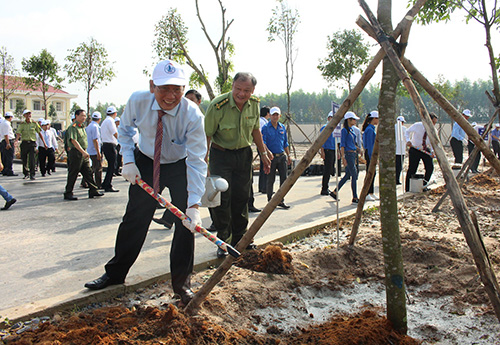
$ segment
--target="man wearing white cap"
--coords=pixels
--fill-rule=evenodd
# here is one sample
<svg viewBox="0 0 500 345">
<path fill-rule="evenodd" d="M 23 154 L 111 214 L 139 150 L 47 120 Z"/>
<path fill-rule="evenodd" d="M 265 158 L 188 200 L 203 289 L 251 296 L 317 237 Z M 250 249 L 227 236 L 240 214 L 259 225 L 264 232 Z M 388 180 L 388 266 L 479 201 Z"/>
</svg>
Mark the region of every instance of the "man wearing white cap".
<svg viewBox="0 0 500 345">
<path fill-rule="evenodd" d="M 89 153 L 92 164 L 91 168 L 93 173 L 95 182 L 99 190 L 102 186 L 102 162 L 101 147 L 102 143 L 101 138 L 101 129 L 99 125 L 102 117 L 101 112 L 95 111 L 91 116 L 91 120 L 92 120 L 86 128 L 87 137 L 88 145 L 87 152 Z"/>
<path fill-rule="evenodd" d="M 159 193 L 167 186 L 174 204 L 192 220 L 182 222 L 177 218 L 171 246 L 170 257 L 171 278 L 174 292 L 180 296 L 182 304 L 187 304 L 192 298 L 190 277 L 192 273 L 194 260 L 194 233 L 196 225 L 202 224 L 198 208 L 205 190 L 207 167 L 204 159 L 207 151 L 206 140 L 203 124 L 203 115 L 197 105 L 183 97 L 184 87 L 187 82 L 183 69 L 175 61 L 165 60 L 157 64 L 153 72 L 149 91 L 141 91 L 133 93 L 126 105 L 119 128 L 119 138 L 124 164 L 122 174 L 131 184 L 129 188 L 129 199 L 123 220 L 118 229 L 114 256 L 105 266 L 106 274 L 84 286 L 90 289 L 101 289 L 110 285 L 123 283 L 131 267 L 137 258 L 143 245 L 158 202 L 136 184 L 136 179 L 141 178 Z M 133 139 L 137 129 L 139 133 L 139 140 L 136 150 Z"/>
<path fill-rule="evenodd" d="M 491 133 L 491 138 L 493 150 L 498 159 L 500 159 L 500 123 L 496 123 L 494 128 Z"/>
<path fill-rule="evenodd" d="M 15 136 L 12 128 L 11 123 L 14 117 L 13 112 L 6 112 L 4 121 L 0 123 L 0 150 L 2 157 L 2 163 L 4 167 L 2 174 L 5 176 L 18 176 L 13 171 L 14 148 L 15 146 Z"/>
<path fill-rule="evenodd" d="M 406 154 L 406 127 L 404 126 L 405 120 L 403 116 L 399 116 L 395 125 L 396 151 L 396 184 L 401 186 L 401 180 L 400 178 L 403 167 L 405 154 Z"/>
<path fill-rule="evenodd" d="M 47 172 L 50 176 L 51 172 L 50 169 L 55 162 L 55 150 L 54 146 L 55 138 L 52 138 L 53 134 L 48 129 L 48 120 L 44 120 L 40 123 L 42 130 L 36 140 L 38 148 L 38 156 L 40 171 L 42 177 L 45 177 Z M 43 138 L 44 142 L 40 139 Z"/>
<path fill-rule="evenodd" d="M 279 122 L 281 112 L 279 107 L 272 107 L 270 110 L 270 121 L 262 127 L 262 135 L 264 143 L 272 154 L 270 171 L 267 177 L 266 188 L 268 202 L 272 198 L 276 172 L 277 169 L 280 177 L 280 187 L 286 179 L 287 165 L 291 165 L 291 160 L 290 156 L 286 130 L 284 125 Z M 290 207 L 283 200 L 277 205 L 284 209 L 289 209 Z"/>
<path fill-rule="evenodd" d="M 457 121 L 453 125 L 451 134 L 450 145 L 455 158 L 455 164 L 462 164 L 463 160 L 463 143 L 466 139 L 466 134 L 464 130 L 460 126 Z M 462 114 L 467 121 L 471 116 L 471 112 L 469 109 L 465 109 Z"/>
<path fill-rule="evenodd" d="M 101 125 L 102 152 L 107 160 L 107 169 L 105 177 L 102 186 L 105 192 L 118 192 L 118 190 L 114 189 L 112 185 L 112 180 L 115 169 L 116 162 L 117 156 L 117 151 L 118 139 L 117 141 L 118 134 L 115 119 L 117 115 L 117 109 L 113 106 L 109 106 L 106 111 L 107 116 Z"/>
<path fill-rule="evenodd" d="M 32 121 L 31 116 L 31 111 L 27 109 L 22 112 L 25 120 L 19 124 L 17 131 L 17 138 L 22 140 L 20 145 L 21 153 L 21 157 L 23 164 L 23 169 L 24 179 L 30 178 L 31 180 L 35 180 L 35 168 L 36 164 L 35 159 L 35 153 L 37 136 L 40 136 L 41 128 L 38 123 Z M 42 142 L 46 148 L 47 146 L 43 137 L 41 137 Z"/>
<path fill-rule="evenodd" d="M 210 173 L 224 178 L 229 184 L 229 189 L 221 194 L 221 205 L 214 208 L 212 214 L 215 227 L 219 238 L 225 241 L 231 236 L 231 245 L 236 245 L 246 232 L 248 223 L 248 202 L 250 190 L 252 169 L 252 152 L 251 145 L 254 141 L 264 164 L 264 170 L 268 173 L 270 166 L 269 153 L 263 142 L 260 130 L 260 101 L 253 94 L 257 80 L 251 73 L 239 72 L 233 78 L 232 91 L 221 95 L 213 99 L 206 112 L 205 125 L 208 146 L 210 150 Z M 217 256 L 222 257 L 228 253 L 218 248 Z M 253 244 L 248 248 L 256 248 Z"/>
</svg>

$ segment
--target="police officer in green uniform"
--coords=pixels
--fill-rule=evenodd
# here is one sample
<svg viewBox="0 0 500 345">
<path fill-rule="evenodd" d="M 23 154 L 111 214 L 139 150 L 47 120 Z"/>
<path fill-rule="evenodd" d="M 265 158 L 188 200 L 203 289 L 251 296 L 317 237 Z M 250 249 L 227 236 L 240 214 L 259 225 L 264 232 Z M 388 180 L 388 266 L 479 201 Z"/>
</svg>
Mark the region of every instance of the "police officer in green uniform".
<svg viewBox="0 0 500 345">
<path fill-rule="evenodd" d="M 28 176 L 31 180 L 35 180 L 35 168 L 36 164 L 35 159 L 35 152 L 37 135 L 39 135 L 46 148 L 47 148 L 44 138 L 40 135 L 41 131 L 41 127 L 38 123 L 31 120 L 31 111 L 27 109 L 23 111 L 23 116 L 25 117 L 25 121 L 20 123 L 17 130 L 17 139 L 21 138 L 20 151 L 21 149 L 21 157 L 23 165 L 23 172 L 25 180 Z"/>
<path fill-rule="evenodd" d="M 231 236 L 231 245 L 236 245 L 243 236 L 246 231 L 248 223 L 248 203 L 252 169 L 252 152 L 251 145 L 254 141 L 264 163 L 264 168 L 268 173 L 270 165 L 269 153 L 263 142 L 259 124 L 260 114 L 260 100 L 252 95 L 257 81 L 252 74 L 239 72 L 234 78 L 231 92 L 219 96 L 213 99 L 207 110 L 205 121 L 205 130 L 207 137 L 207 146 L 210 147 L 208 161 L 210 174 L 221 176 L 229 182 L 229 189 L 221 194 L 221 205 L 213 209 L 212 215 L 214 224 L 218 237 L 226 242 Z M 228 254 L 218 248 L 216 256 L 221 257 Z M 255 248 L 251 244 L 249 248 Z"/>
<path fill-rule="evenodd" d="M 88 143 L 84 123 L 86 116 L 85 111 L 80 109 L 75 112 L 75 121 L 67 130 L 65 136 L 68 147 L 68 169 L 67 184 L 65 189 L 64 198 L 66 200 L 78 200 L 73 194 L 73 190 L 78 174 L 81 173 L 89 188 L 89 198 L 104 195 L 98 191 L 92 175 L 92 171 L 89 165 L 89 154 L 85 151 Z"/>
</svg>

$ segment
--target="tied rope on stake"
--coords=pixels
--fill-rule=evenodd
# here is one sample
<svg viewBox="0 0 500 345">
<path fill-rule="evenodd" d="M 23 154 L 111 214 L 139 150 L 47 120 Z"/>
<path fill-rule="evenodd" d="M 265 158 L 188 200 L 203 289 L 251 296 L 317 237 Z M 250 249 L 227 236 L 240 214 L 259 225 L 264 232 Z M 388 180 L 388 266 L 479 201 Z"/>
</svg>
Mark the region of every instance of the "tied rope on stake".
<svg viewBox="0 0 500 345">
<path fill-rule="evenodd" d="M 146 182 L 139 178 L 136 181 L 139 186 L 146 192 L 171 212 L 177 217 L 182 220 L 186 219 L 190 220 L 187 216 L 165 198 L 159 194 L 155 194 L 153 188 L 146 183 Z M 241 254 L 234 248 L 230 245 L 226 243 L 202 227 L 197 225 L 195 229 L 197 232 L 201 234 L 215 244 L 220 248 L 228 253 L 235 258 L 239 258 Z"/>
</svg>

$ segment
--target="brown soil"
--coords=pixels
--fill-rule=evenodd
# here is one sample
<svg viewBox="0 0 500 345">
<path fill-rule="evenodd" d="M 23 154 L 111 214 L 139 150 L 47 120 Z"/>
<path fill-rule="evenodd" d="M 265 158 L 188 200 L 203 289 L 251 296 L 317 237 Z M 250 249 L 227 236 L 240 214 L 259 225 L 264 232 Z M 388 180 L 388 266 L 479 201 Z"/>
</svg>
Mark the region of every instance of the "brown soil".
<svg viewBox="0 0 500 345">
<path fill-rule="evenodd" d="M 385 317 L 383 308 L 368 303 L 362 310 L 353 308 L 347 315 L 330 315 L 329 320 L 322 320 L 301 305 L 295 292 L 302 287 L 318 291 L 348 291 L 354 284 L 384 283 L 383 253 L 380 232 L 380 213 L 372 209 L 365 212 L 355 246 L 341 245 L 338 249 L 335 243 L 336 229 L 325 228 L 313 237 L 322 239 L 313 249 L 308 239 L 286 245 L 272 244 L 263 249 L 246 252 L 213 290 L 196 316 L 188 316 L 175 306 L 171 297 L 171 289 L 168 282 L 146 290 L 109 301 L 108 306 L 76 313 L 41 324 L 40 329 L 11 336 L 8 344 L 418 344 L 423 340 L 433 343 L 443 338 L 434 325 L 423 326 L 426 339 L 418 340 L 396 333 Z M 452 315 L 463 315 L 468 309 L 471 317 L 494 314 L 449 199 L 443 203 L 438 213 L 430 212 L 445 190 L 441 187 L 429 193 L 420 194 L 401 202 L 399 211 L 401 239 L 405 268 L 405 282 L 409 295 L 429 300 L 446 296 L 452 297 L 451 305 L 446 306 Z M 500 178 L 489 171 L 471 178 L 463 187 L 463 194 L 471 211 L 476 214 L 487 251 L 498 278 L 500 271 L 499 213 L 500 209 Z M 269 321 L 263 318 L 262 313 L 270 308 L 285 308 L 291 305 L 312 320 L 307 327 L 297 325 L 293 330 L 283 330 L 277 319 Z M 195 289 L 206 281 L 214 269 L 194 274 L 193 281 Z M 348 237 L 353 219 L 345 219 L 339 226 Z M 494 345 L 499 334 L 484 334 L 480 338 Z M 142 302 L 130 307 L 129 301 L 140 298 Z"/>
</svg>

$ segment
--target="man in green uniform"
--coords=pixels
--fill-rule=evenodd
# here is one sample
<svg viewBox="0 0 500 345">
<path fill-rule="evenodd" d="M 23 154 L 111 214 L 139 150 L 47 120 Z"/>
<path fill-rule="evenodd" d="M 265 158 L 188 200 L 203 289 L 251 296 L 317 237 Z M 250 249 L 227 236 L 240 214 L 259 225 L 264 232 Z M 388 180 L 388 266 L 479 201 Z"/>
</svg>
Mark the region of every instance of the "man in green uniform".
<svg viewBox="0 0 500 345">
<path fill-rule="evenodd" d="M 66 132 L 65 138 L 67 138 L 68 152 L 68 171 L 67 184 L 65 189 L 64 198 L 66 200 L 78 200 L 73 194 L 73 190 L 78 174 L 81 173 L 85 181 L 89 187 L 89 198 L 104 195 L 98 191 L 92 175 L 92 171 L 89 165 L 89 155 L 86 151 L 88 143 L 84 123 L 86 116 L 85 111 L 80 109 L 75 112 L 75 120 L 73 124 L 69 126 Z"/>
<path fill-rule="evenodd" d="M 260 130 L 260 104 L 258 98 L 252 96 L 256 83 L 255 77 L 249 73 L 237 73 L 234 78 L 231 92 L 215 97 L 208 108 L 205 119 L 205 129 L 209 151 L 209 170 L 211 175 L 219 175 L 228 181 L 229 189 L 221 194 L 221 205 L 213 209 L 212 215 L 215 228 L 219 238 L 225 241 L 231 236 L 231 245 L 236 245 L 243 236 L 246 231 L 248 223 L 248 202 L 252 170 L 252 152 L 251 145 L 254 141 L 264 163 L 264 169 L 269 172 L 270 162 L 268 155 L 268 151 L 263 142 Z M 220 249 L 216 251 L 218 258 L 228 254 Z M 253 244 L 249 248 L 256 248 Z"/>
<path fill-rule="evenodd" d="M 44 138 L 40 135 L 41 131 L 41 127 L 38 123 L 31 120 L 31 111 L 27 109 L 22 112 L 25 120 L 19 124 L 17 131 L 17 139 L 21 138 L 20 151 L 21 149 L 21 157 L 23 165 L 23 169 L 24 179 L 30 178 L 31 180 L 35 180 L 35 155 L 36 143 L 37 135 L 39 135 L 46 149 L 47 147 Z"/>
</svg>

